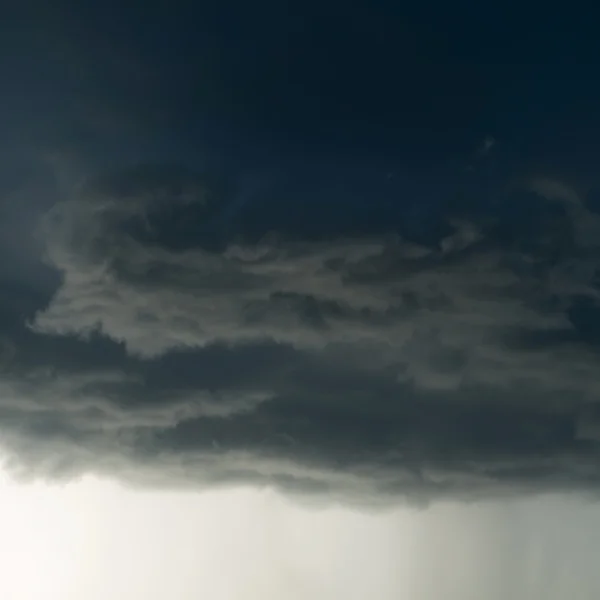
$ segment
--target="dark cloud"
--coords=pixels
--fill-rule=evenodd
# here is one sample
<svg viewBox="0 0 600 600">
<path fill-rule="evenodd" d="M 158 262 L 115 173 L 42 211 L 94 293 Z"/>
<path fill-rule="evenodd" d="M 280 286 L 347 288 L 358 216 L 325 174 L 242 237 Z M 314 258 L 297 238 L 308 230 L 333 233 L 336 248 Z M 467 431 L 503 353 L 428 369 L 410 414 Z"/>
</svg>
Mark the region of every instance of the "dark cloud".
<svg viewBox="0 0 600 600">
<path fill-rule="evenodd" d="M 350 224 L 341 229 L 331 205 L 306 202 L 304 220 L 272 219 L 277 190 L 242 200 L 234 179 L 160 163 L 111 172 L 77 185 L 45 215 L 38 237 L 44 242 L 46 265 L 59 274 L 59 281 L 33 292 L 31 287 L 4 284 L 3 319 L 0 429 L 11 467 L 22 475 L 69 477 L 92 469 L 141 483 L 168 485 L 217 485 L 238 482 L 280 486 L 285 490 L 372 501 L 402 496 L 420 500 L 449 496 L 470 498 L 558 490 L 594 491 L 600 480 L 600 412 L 598 408 L 599 220 L 573 188 L 549 178 L 531 177 L 479 212 L 451 211 L 441 203 L 439 232 L 427 241 L 405 217 L 411 213 L 410 200 L 381 220 L 376 213 L 386 204 L 349 202 Z M 514 220 L 515 211 L 524 211 L 530 218 Z"/>
<path fill-rule="evenodd" d="M 358 8 L 323 3 L 292 13 L 281 3 L 266 10 L 182 2 L 171 8 L 100 5 L 73 10 L 37 7 L 23 20 L 2 24 L 9 49 L 0 64 L 8 92 L 0 100 L 4 142 L 0 150 L 0 251 L 9 258 L 0 264 L 0 438 L 15 471 L 59 478 L 91 470 L 163 485 L 208 485 L 244 481 L 354 498 L 481 496 L 551 490 L 596 490 L 599 474 L 600 223 L 596 177 L 598 93 L 590 61 L 582 60 L 584 35 L 556 50 L 535 15 L 467 15 L 455 6 L 402 14 L 379 2 Z"/>
</svg>

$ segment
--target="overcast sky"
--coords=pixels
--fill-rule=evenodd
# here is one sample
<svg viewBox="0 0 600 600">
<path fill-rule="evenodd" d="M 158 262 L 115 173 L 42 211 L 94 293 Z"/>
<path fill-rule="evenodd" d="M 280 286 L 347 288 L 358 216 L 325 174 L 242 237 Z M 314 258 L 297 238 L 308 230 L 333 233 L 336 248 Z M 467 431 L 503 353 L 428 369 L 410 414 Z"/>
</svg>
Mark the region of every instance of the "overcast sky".
<svg viewBox="0 0 600 600">
<path fill-rule="evenodd" d="M 597 598 L 600 587 L 595 565 L 600 469 L 600 227 L 598 42 L 586 16 L 495 8 L 397 7 L 390 2 L 257 3 L 80 3 L 31 1 L 0 24 L 0 254 L 0 452 L 3 462 L 0 504 L 1 597 L 17 600 L 119 598 L 392 598 Z"/>
</svg>

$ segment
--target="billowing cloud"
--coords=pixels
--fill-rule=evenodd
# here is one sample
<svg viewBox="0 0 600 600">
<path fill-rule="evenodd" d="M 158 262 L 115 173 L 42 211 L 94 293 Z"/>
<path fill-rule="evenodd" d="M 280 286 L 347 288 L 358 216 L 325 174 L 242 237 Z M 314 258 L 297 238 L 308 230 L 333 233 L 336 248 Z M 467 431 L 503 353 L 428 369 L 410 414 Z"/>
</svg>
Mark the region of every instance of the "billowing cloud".
<svg viewBox="0 0 600 600">
<path fill-rule="evenodd" d="M 600 478 L 598 391 L 600 221 L 568 185 L 537 177 L 478 214 L 447 215 L 436 239 L 421 239 L 403 226 L 404 213 L 361 229 L 356 223 L 370 218 L 368 208 L 353 221 L 307 204 L 307 220 L 279 226 L 268 201 L 244 198 L 222 179 L 160 164 L 110 173 L 78 188 L 46 215 L 41 231 L 47 263 L 61 274 L 60 286 L 3 345 L 1 418 L 4 443 L 27 471 L 67 475 L 91 469 L 166 483 L 215 485 L 239 480 L 303 491 L 374 499 L 400 495 L 425 499 L 441 496 L 478 496 L 563 489 L 594 490 Z"/>
</svg>

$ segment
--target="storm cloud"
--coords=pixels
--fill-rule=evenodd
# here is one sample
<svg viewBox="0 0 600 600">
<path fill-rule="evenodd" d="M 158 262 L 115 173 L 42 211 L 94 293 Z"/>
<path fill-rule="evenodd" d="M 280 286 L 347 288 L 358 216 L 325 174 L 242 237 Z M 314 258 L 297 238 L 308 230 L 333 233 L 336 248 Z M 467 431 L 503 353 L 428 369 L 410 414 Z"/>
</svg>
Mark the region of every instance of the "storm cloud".
<svg viewBox="0 0 600 600">
<path fill-rule="evenodd" d="M 340 203 L 322 201 L 329 189 L 321 180 L 296 192 L 297 218 L 286 217 L 286 193 L 294 194 L 294 186 L 273 187 L 249 196 L 233 178 L 175 165 L 151 164 L 102 172 L 71 186 L 42 218 L 36 235 L 55 284 L 38 291 L 15 284 L 3 298 L 3 321 L 0 428 L 8 465 L 20 476 L 73 477 L 90 470 L 146 485 L 208 486 L 244 483 L 272 486 L 296 493 L 374 502 L 402 497 L 421 502 L 442 497 L 480 498 L 527 493 L 576 490 L 594 493 L 600 481 L 600 411 L 598 390 L 600 217 L 586 208 L 585 196 L 570 186 L 547 177 L 528 177 L 509 187 L 480 211 L 441 207 L 434 235 L 422 236 L 411 218 L 419 203 L 387 191 L 397 202 L 390 207 L 384 195 Z"/>
</svg>

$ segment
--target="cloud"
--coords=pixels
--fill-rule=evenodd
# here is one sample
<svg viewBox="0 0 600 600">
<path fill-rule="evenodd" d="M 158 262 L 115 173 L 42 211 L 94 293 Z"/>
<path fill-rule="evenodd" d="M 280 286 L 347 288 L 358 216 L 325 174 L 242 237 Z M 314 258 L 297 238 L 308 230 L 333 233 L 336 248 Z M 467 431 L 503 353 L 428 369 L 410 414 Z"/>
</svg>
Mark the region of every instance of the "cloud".
<svg viewBox="0 0 600 600">
<path fill-rule="evenodd" d="M 206 192 L 197 181 L 193 189 L 178 183 L 179 197 L 160 187 L 154 174 L 135 181 L 134 192 L 123 194 L 120 188 L 99 194 L 89 193 L 56 206 L 46 226 L 49 262 L 63 273 L 63 282 L 49 306 L 37 314 L 32 326 L 38 332 L 84 335 L 97 331 L 123 344 L 131 354 L 149 358 L 177 349 L 198 348 L 220 341 L 236 342 L 267 338 L 299 348 L 319 350 L 334 345 L 366 348 L 386 362 L 402 364 L 423 387 L 440 386 L 445 379 L 453 389 L 462 383 L 515 380 L 534 376 L 541 382 L 549 378 L 541 375 L 551 360 L 557 363 L 552 371 L 566 382 L 580 377 L 587 364 L 550 355 L 548 348 L 519 353 L 517 348 L 504 349 L 519 334 L 568 331 L 572 326 L 567 310 L 577 295 L 595 299 L 599 293 L 593 284 L 595 253 L 585 256 L 567 247 L 557 262 L 550 255 L 556 245 L 555 229 L 569 230 L 575 225 L 570 215 L 551 216 L 543 231 L 524 232 L 526 248 L 520 248 L 521 239 L 508 246 L 476 222 L 450 220 L 450 231 L 433 245 L 418 244 L 386 232 L 360 237 L 342 237 L 319 240 L 290 239 L 271 233 L 257 243 L 244 243 L 242 234 L 219 250 L 205 247 L 202 239 Z M 199 209 L 192 216 L 199 222 L 192 246 L 177 251 L 130 232 L 138 225 L 148 234 L 168 220 L 163 211 L 186 212 L 191 204 Z M 555 305 L 544 305 L 552 297 Z M 217 222 L 218 213 L 208 217 Z"/>
<path fill-rule="evenodd" d="M 579 206 L 581 203 L 581 199 L 578 193 L 572 188 L 564 183 L 551 178 L 543 177 L 535 177 L 530 180 L 529 185 L 531 190 L 550 200 L 556 200 L 568 203 L 573 206 Z"/>
<path fill-rule="evenodd" d="M 322 235 L 307 235 L 303 225 L 277 229 L 259 201 L 241 206 L 232 187 L 213 177 L 172 166 L 157 165 L 111 173 L 78 188 L 46 216 L 40 234 L 46 245 L 46 262 L 61 273 L 61 282 L 47 303 L 4 343 L 0 428 L 4 444 L 25 472 L 68 476 L 91 469 L 164 485 L 214 485 L 240 481 L 355 499 L 465 497 L 557 490 L 594 490 L 598 480 L 598 360 L 600 321 L 598 278 L 600 227 L 598 218 L 570 200 L 574 193 L 564 184 L 537 181 L 486 214 L 448 218 L 436 239 L 423 241 L 395 224 L 343 231 L 323 210 L 306 218 L 323 218 Z M 260 236 L 248 231 L 248 222 L 269 222 Z"/>
</svg>

